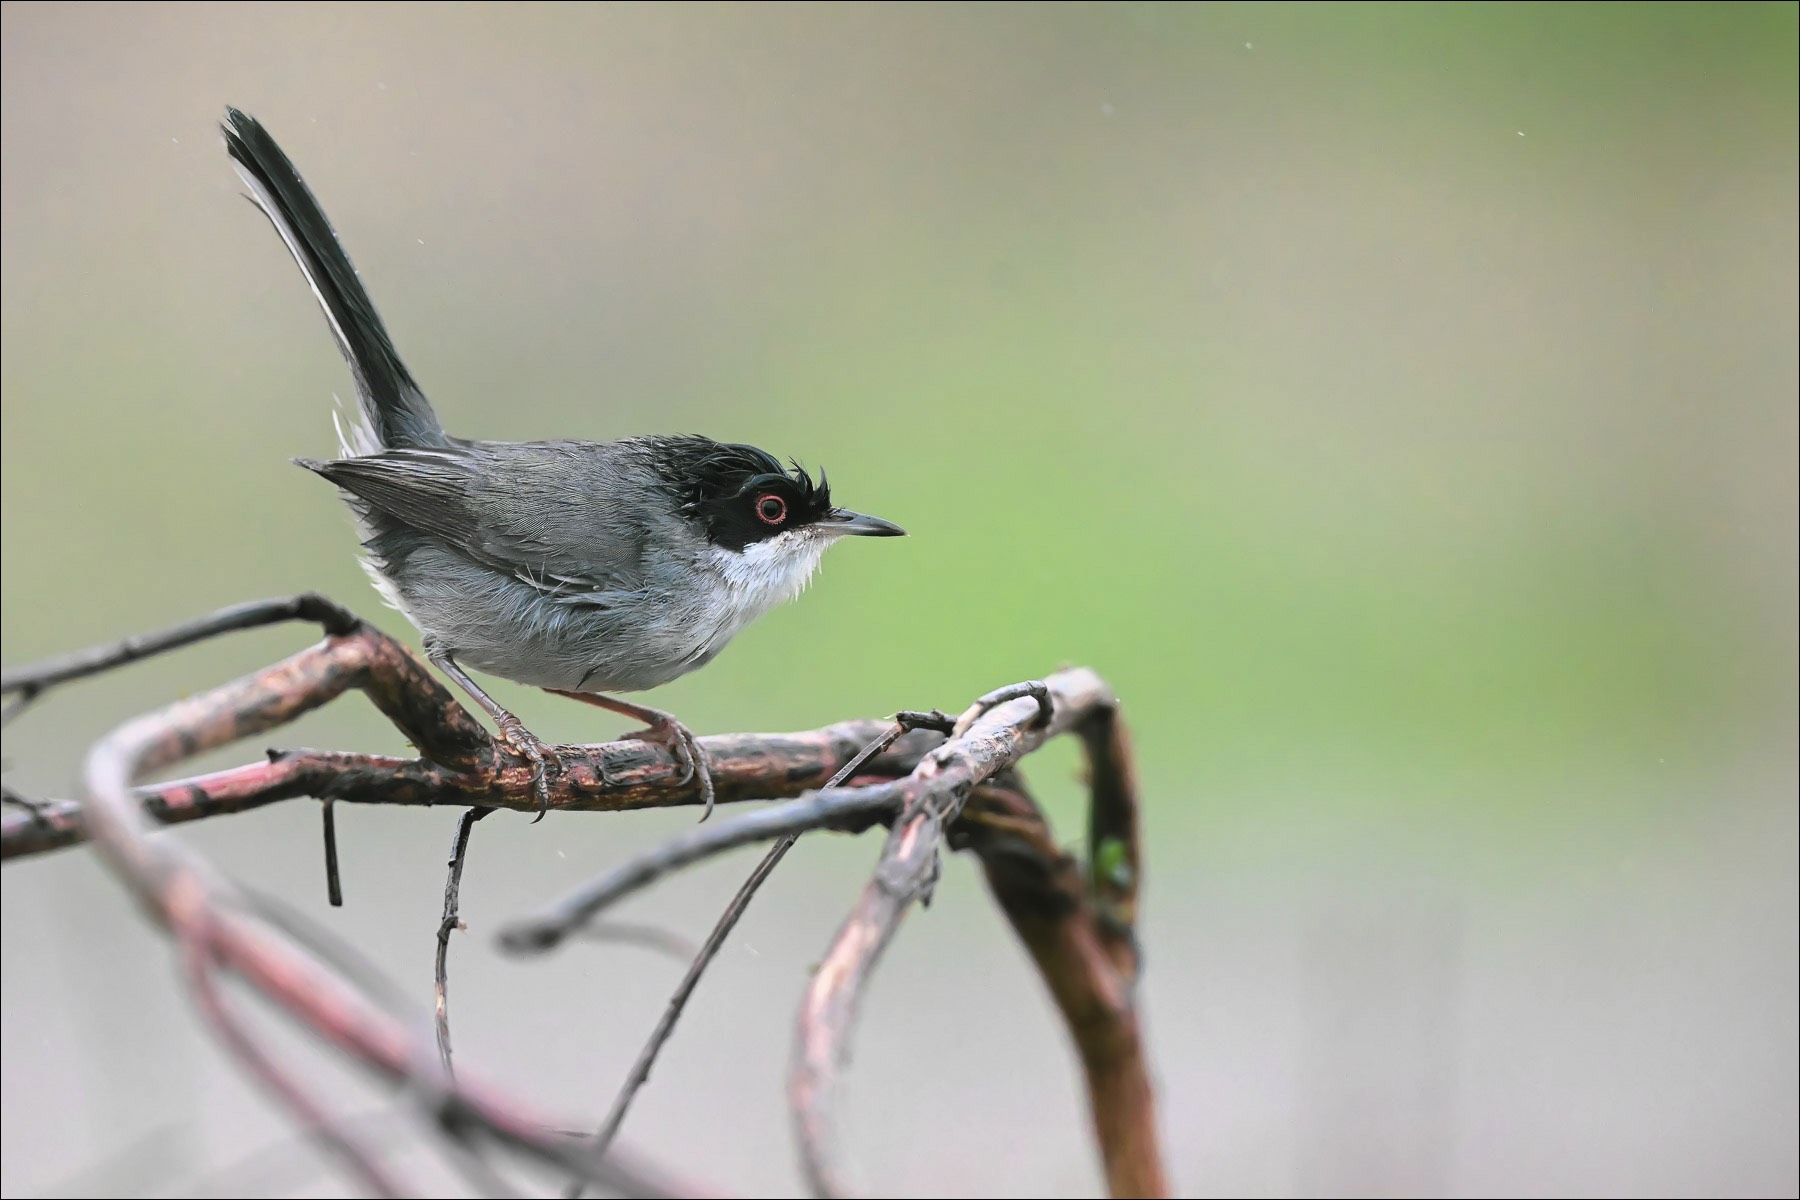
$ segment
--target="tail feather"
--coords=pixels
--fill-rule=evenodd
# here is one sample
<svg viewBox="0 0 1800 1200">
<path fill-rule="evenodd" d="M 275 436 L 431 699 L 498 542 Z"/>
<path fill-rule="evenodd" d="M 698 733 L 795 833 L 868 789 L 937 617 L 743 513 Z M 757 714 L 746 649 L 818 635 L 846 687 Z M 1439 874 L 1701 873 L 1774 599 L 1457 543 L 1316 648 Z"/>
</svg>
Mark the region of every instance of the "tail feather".
<svg viewBox="0 0 1800 1200">
<path fill-rule="evenodd" d="M 354 377 L 368 437 L 340 438 L 349 447 L 361 449 L 371 440 L 386 448 L 444 446 L 449 440 L 432 407 L 405 366 L 328 219 L 288 157 L 257 120 L 237 109 L 229 107 L 222 128 L 228 151 L 251 192 L 250 198 L 267 216 L 298 263 L 322 309 Z"/>
</svg>

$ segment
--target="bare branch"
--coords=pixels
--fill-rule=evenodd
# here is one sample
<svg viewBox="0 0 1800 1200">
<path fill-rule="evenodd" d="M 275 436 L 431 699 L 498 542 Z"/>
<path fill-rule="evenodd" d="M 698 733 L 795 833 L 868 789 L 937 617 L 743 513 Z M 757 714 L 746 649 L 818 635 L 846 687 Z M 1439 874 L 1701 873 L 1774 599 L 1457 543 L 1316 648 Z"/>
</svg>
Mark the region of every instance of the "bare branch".
<svg viewBox="0 0 1800 1200">
<path fill-rule="evenodd" d="M 616 1136 L 636 1094 L 648 1080 L 654 1062 L 666 1042 L 705 970 L 711 963 L 757 891 L 797 841 L 798 834 L 788 834 L 774 844 L 734 896 L 681 981 L 605 1117 L 592 1138 L 597 1150 L 604 1153 Z M 951 720 L 935 710 L 929 713 L 904 711 L 896 714 L 894 724 L 837 771 L 824 787 L 826 791 L 839 786 L 910 731 L 922 727 L 948 732 Z M 574 1181 L 565 1191 L 565 1197 L 575 1200 L 583 1191 L 581 1181 Z"/>
<path fill-rule="evenodd" d="M 772 847 L 738 891 L 688 969 L 638 1057 L 607 1115 L 592 1137 L 586 1140 L 596 1154 L 604 1155 L 610 1148 L 638 1090 L 647 1082 L 656 1057 L 673 1032 L 674 1027 L 704 972 L 747 907 L 755 892 L 776 867 L 794 841 L 790 837 Z M 585 1189 L 586 1179 L 578 1178 L 569 1183 L 562 1194 L 568 1198 L 579 1198 Z"/>
<path fill-rule="evenodd" d="M 97 743 L 85 761 L 82 818 L 94 847 L 150 914 L 183 944 L 183 952 L 237 973 L 327 1043 L 389 1082 L 410 1084 L 409 1095 L 430 1098 L 431 1114 L 443 1129 L 478 1135 L 490 1143 L 629 1194 L 658 1196 L 671 1190 L 615 1153 L 603 1159 L 552 1131 L 559 1126 L 529 1108 L 479 1083 L 427 1077 L 409 1027 L 332 967 L 233 899 L 233 890 L 174 842 L 149 837 L 150 826 L 130 788 L 135 777 L 275 726 L 355 685 L 362 688 L 420 744 L 447 753 L 494 754 L 472 722 L 431 726 L 421 697 L 439 691 L 413 660 L 388 639 L 363 627 L 265 671 L 136 719 Z M 312 686 L 294 686 L 293 676 L 304 677 Z"/>
<path fill-rule="evenodd" d="M 165 824 L 212 818 L 298 797 L 327 797 L 347 803 L 493 807 L 536 812 L 528 772 L 505 761 L 499 769 L 449 767 L 428 760 L 305 750 L 278 752 L 271 761 L 135 789 L 150 818 Z M 792 796 L 817 785 L 888 726 L 883 721 L 855 720 L 797 733 L 714 735 L 700 738 L 712 763 L 720 802 Z M 551 793 L 554 811 L 616 811 L 698 804 L 698 793 L 679 781 L 680 768 L 662 748 L 634 741 L 557 748 L 564 769 Z M 23 857 L 80 844 L 84 837 L 75 801 L 32 801 L 30 810 L 0 812 L 0 859 Z M 878 774 L 904 774 L 942 737 L 922 730 L 903 739 L 869 769 Z"/>
<path fill-rule="evenodd" d="M 1086 886 L 1091 876 L 1056 844 L 1044 817 L 1019 781 L 979 789 L 958 831 L 981 861 L 989 886 L 1040 971 L 1078 1050 L 1087 1081 L 1091 1119 L 1112 1197 L 1159 1197 L 1171 1194 L 1159 1151 L 1154 1095 L 1134 1004 L 1137 958 L 1130 923 L 1120 921 L 1107 892 L 1119 884 L 1109 880 L 1091 895 Z M 1131 810 L 1131 820 L 1116 823 L 1095 816 L 1095 822 L 1136 835 L 1136 793 L 1127 787 L 1106 795 L 1120 767 L 1129 779 L 1129 764 L 1119 759 L 1106 762 L 1093 748 L 1123 746 L 1123 726 L 1110 710 L 1096 714 L 1081 731 L 1090 752 L 1093 806 Z M 1137 848 L 1131 844 L 1126 854 L 1135 864 Z M 1136 875 L 1129 881 L 1135 899 Z"/>
<path fill-rule="evenodd" d="M 815 1195 L 848 1195 L 848 1181 L 839 1161 L 831 1104 L 862 997 L 875 964 L 914 902 L 927 899 L 938 877 L 940 842 L 975 787 L 1011 766 L 1046 739 L 1079 727 L 1095 711 L 1115 706 L 1111 691 L 1089 670 L 1060 671 L 1040 685 L 1024 685 L 985 696 L 957 721 L 957 734 L 922 760 L 908 777 L 890 786 L 902 803 L 870 882 L 817 968 L 802 1003 L 788 1088 L 806 1179 Z"/>
<path fill-rule="evenodd" d="M 500 944 L 504 950 L 522 954 L 548 951 L 580 930 L 611 905 L 673 871 L 739 846 L 798 834 L 816 829 L 863 828 L 898 808 L 897 783 L 881 782 L 872 785 L 822 790 L 725 821 L 696 828 L 598 878 L 532 916 L 516 920 L 501 930 Z"/>
<path fill-rule="evenodd" d="M 1049 725 L 1054 715 L 1054 701 L 1045 682 L 1033 680 L 1009 685 L 988 693 L 976 700 L 955 722 L 949 732 L 953 738 L 965 733 L 979 717 L 1006 702 L 1023 697 L 1030 697 L 1038 703 L 1038 714 L 1035 727 L 1043 728 Z"/>
<path fill-rule="evenodd" d="M 975 850 L 999 902 L 1036 961 L 1081 1053 L 1097 1139 L 1112 1195 L 1165 1195 L 1152 1092 L 1132 997 L 1141 963 L 1134 929 L 1142 867 L 1139 812 L 1127 734 L 1110 691 L 1091 671 L 1073 670 L 988 693 L 957 720 L 949 734 L 899 731 L 910 722 L 949 724 L 942 714 L 900 714 L 899 723 L 847 722 L 807 733 L 704 738 L 720 800 L 802 796 L 694 831 L 586 886 L 543 913 L 502 930 L 508 950 L 543 950 L 586 928 L 605 907 L 672 870 L 749 841 L 779 840 L 729 906 L 689 970 L 595 1140 L 570 1139 L 542 1115 L 477 1081 L 451 1077 L 446 959 L 472 824 L 497 808 L 537 811 L 532 765 L 490 736 L 404 647 L 318 596 L 238 606 L 177 628 L 4 674 L 10 714 L 49 687 L 230 630 L 297 618 L 321 622 L 330 637 L 283 662 L 125 725 L 92 748 L 84 768 L 85 802 L 29 801 L 6 790 L 0 851 L 8 859 L 89 840 L 153 918 L 173 934 L 209 1024 L 241 1060 L 375 1194 L 401 1193 L 401 1182 L 336 1124 L 231 1012 L 217 987 L 220 974 L 232 972 L 328 1045 L 405 1092 L 444 1136 L 444 1149 L 485 1193 L 508 1189 L 487 1158 L 498 1148 L 599 1186 L 638 1195 L 701 1194 L 692 1183 L 667 1182 L 609 1147 L 629 1106 L 712 957 L 794 838 L 807 829 L 891 826 L 873 876 L 815 972 L 800 1012 L 788 1088 L 808 1184 L 820 1196 L 846 1193 L 831 1103 L 873 967 L 915 901 L 929 901 L 943 845 Z M 405 1003 L 347 951 L 282 918 L 278 905 L 230 885 L 173 840 L 148 837 L 151 826 L 236 812 L 299 795 L 356 802 L 466 805 L 450 858 L 437 951 L 437 1053 L 402 1012 Z M 275 728 L 353 688 L 362 690 L 422 753 L 417 759 L 307 751 L 271 752 L 268 762 L 142 788 L 134 782 L 213 748 Z M 665 747 L 633 741 L 557 749 L 563 767 L 551 805 L 566 811 L 601 811 L 698 803 L 700 791 Z M 1064 855 L 1015 771 L 1021 757 L 1063 732 L 1079 734 L 1090 762 L 1089 863 Z"/>
<path fill-rule="evenodd" d="M 452 932 L 461 927 L 459 913 L 459 897 L 461 882 L 473 825 L 495 810 L 486 808 L 470 808 L 459 819 L 448 862 L 442 918 L 436 935 L 437 947 L 435 962 L 435 1022 L 438 1048 L 446 1073 L 452 1072 L 452 1056 L 448 1015 L 448 949 Z"/>
<path fill-rule="evenodd" d="M 332 907 L 342 907 L 343 901 L 336 827 L 334 801 L 328 797 L 321 803 L 321 817 L 328 903 Z"/>
<path fill-rule="evenodd" d="M 294 620 L 309 621 L 320 625 L 328 635 L 352 633 L 361 622 L 356 616 L 321 595 L 309 593 L 293 597 L 242 603 L 161 631 L 131 637 L 10 670 L 0 671 L 0 694 L 19 694 L 0 719 L 0 725 L 8 723 L 36 698 L 57 685 L 133 663 L 228 632 L 237 631 Z"/>
</svg>

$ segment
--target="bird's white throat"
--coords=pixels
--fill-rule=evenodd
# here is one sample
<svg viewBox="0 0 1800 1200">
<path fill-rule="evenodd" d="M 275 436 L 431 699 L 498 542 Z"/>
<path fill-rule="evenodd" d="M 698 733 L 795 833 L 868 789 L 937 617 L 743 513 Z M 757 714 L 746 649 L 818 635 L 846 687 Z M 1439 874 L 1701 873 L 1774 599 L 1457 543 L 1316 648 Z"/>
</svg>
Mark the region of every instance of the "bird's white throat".
<svg viewBox="0 0 1800 1200">
<path fill-rule="evenodd" d="M 811 528 L 785 532 L 748 545 L 741 552 L 715 547 L 710 550 L 713 565 L 728 597 L 729 606 L 744 613 L 743 623 L 801 595 L 819 567 L 822 556 L 834 540 Z"/>
</svg>

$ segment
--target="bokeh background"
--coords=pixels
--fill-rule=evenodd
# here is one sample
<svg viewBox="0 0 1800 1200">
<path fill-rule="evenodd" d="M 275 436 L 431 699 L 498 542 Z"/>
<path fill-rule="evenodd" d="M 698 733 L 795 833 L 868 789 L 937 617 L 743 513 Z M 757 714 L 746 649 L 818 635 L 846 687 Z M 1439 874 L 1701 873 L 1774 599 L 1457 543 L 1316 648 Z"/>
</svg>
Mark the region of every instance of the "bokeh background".
<svg viewBox="0 0 1800 1200">
<path fill-rule="evenodd" d="M 1096 5 L 712 6 L 6 4 L 4 11 L 3 631 L 8 664 L 165 624 L 235 600 L 320 588 L 412 638 L 366 587 L 339 500 L 287 458 L 332 451 L 331 402 L 351 386 L 299 274 L 240 191 L 213 126 L 228 102 L 261 116 L 320 193 L 413 368 L 454 433 L 515 438 L 697 430 L 827 465 L 841 501 L 905 523 L 911 539 L 843 546 L 802 601 L 761 621 L 711 667 L 650 697 L 701 730 L 793 728 L 938 704 L 1079 661 L 1115 683 L 1137 734 L 1148 812 L 1145 1008 L 1173 1177 L 1184 1194 L 1794 1195 L 1796 1188 L 1796 5 Z M 5 868 L 0 1185 L 8 1195 L 340 1195 L 345 1185 L 219 1053 L 188 1009 L 166 946 L 80 851 Z M 846 1121 L 857 1177 L 882 1194 L 1086 1195 L 1100 1190 L 1075 1064 L 1035 978 L 964 860 L 884 961 L 858 1037 Z M 452 993 L 460 1055 L 575 1120 L 601 1113 L 683 966 L 634 946 L 591 945 L 531 963 L 497 957 L 487 935 L 512 916 L 691 823 L 687 813 L 493 820 L 477 830 Z M 877 853 L 877 840 L 816 837 L 791 857 L 730 941 L 625 1130 L 637 1147 L 745 1195 L 798 1189 L 781 1087 L 798 993 Z M 426 1006 L 450 812 L 344 812 L 346 908 L 324 906 L 315 805 L 299 801 L 178 834 L 358 945 Z M 6 731 L 6 782 L 36 794 L 69 795 L 84 745 L 128 715 L 274 660 L 310 639 L 297 628 L 237 637 L 58 694 Z M 650 892 L 626 914 L 698 939 L 754 860 L 747 851 Z M 399 752 L 399 737 L 354 697 L 270 741 Z M 494 693 L 547 738 L 600 741 L 619 730 L 606 716 L 499 682 Z M 334 1068 L 319 1074 L 338 1106 L 416 1166 L 400 1104 Z M 1081 836 L 1074 753 L 1057 747 L 1031 771 L 1067 838 Z"/>
</svg>

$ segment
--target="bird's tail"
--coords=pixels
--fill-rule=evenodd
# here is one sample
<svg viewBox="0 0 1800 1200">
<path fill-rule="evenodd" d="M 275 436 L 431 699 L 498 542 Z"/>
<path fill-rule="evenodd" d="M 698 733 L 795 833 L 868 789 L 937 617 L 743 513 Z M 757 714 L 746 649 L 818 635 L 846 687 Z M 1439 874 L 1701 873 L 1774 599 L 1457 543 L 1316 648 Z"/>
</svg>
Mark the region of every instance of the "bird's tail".
<svg viewBox="0 0 1800 1200">
<path fill-rule="evenodd" d="M 431 406 L 401 360 L 373 304 L 328 219 L 290 160 L 260 123 L 242 111 L 230 107 L 221 128 L 229 151 L 255 202 L 273 224 L 300 267 L 321 307 L 355 378 L 365 429 L 339 433 L 346 450 L 444 446 L 449 439 Z"/>
</svg>

